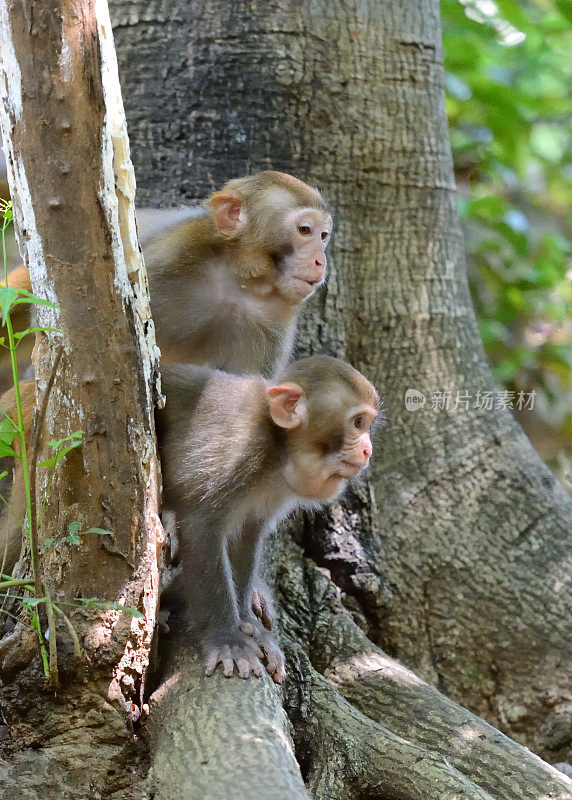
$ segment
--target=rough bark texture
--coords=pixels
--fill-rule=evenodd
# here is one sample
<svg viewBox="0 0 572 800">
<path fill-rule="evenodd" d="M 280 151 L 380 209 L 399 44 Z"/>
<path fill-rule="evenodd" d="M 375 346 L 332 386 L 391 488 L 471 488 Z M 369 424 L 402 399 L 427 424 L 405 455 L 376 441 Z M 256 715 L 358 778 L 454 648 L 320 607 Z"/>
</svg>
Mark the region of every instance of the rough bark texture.
<svg viewBox="0 0 572 800">
<path fill-rule="evenodd" d="M 445 114 L 438 3 L 434 0 L 268 2 L 114 0 L 112 9 L 139 185 L 139 204 L 172 205 L 202 196 L 231 177 L 264 168 L 283 169 L 319 186 L 333 205 L 337 221 L 328 286 L 309 312 L 300 337 L 300 349 L 343 355 L 374 380 L 385 399 L 390 426 L 381 433 L 371 479 L 329 512 L 297 526 L 296 537 L 304 555 L 326 571 L 324 598 L 337 591 L 352 618 L 322 601 L 322 628 L 333 636 L 342 661 L 335 668 L 323 656 L 334 645 L 314 629 L 316 608 L 309 598 L 316 570 L 285 555 L 278 567 L 278 584 L 290 622 L 306 656 L 291 660 L 295 685 L 306 687 L 290 706 L 298 757 L 314 797 L 366 798 L 415 797 L 416 787 L 383 783 L 393 752 L 405 764 L 408 756 L 380 726 L 442 755 L 474 785 L 458 784 L 458 796 L 509 798 L 569 797 L 566 780 L 379 652 L 377 644 L 445 693 L 552 761 L 562 760 L 571 743 L 569 651 L 571 617 L 565 565 L 571 503 L 506 411 L 432 410 L 433 391 L 475 394 L 494 388 L 478 336 L 467 287 Z M 194 728 L 197 737 L 217 700 L 218 683 L 196 688 Z M 228 719 L 235 744 L 227 759 L 234 765 L 243 757 L 240 720 Z M 423 410 L 407 412 L 403 395 L 413 387 L 429 398 Z M 447 796 L 450 776 L 441 772 L 436 796 Z M 426 779 L 435 764 L 427 754 L 418 763 Z M 257 797 L 256 778 L 253 789 L 238 796 Z"/>
<path fill-rule="evenodd" d="M 5 0 L 0 4 L 2 51 L 2 127 L 19 241 L 36 293 L 58 304 L 56 310 L 39 306 L 38 323 L 59 329 L 59 333 L 43 334 L 36 344 L 35 364 L 40 399 L 55 363 L 55 352 L 62 350 L 42 432 L 44 442 L 83 429 L 83 443 L 58 464 L 39 530 L 40 543 L 50 536 L 61 539 L 43 558 L 43 577 L 51 597 L 67 611 L 87 653 L 82 668 L 71 658 L 69 634 L 63 623 L 57 626 L 63 687 L 56 695 L 45 691 L 34 634 L 10 617 L 0 644 L 4 760 L 0 760 L 2 798 L 96 798 L 124 792 L 137 773 L 131 722 L 139 708 L 154 624 L 157 597 L 158 485 L 152 407 L 156 354 L 144 271 L 135 234 L 134 183 L 107 8 L 105 2 Z M 73 602 L 76 597 L 97 597 L 143 611 L 142 619 L 114 610 L 93 611 Z M 111 532 L 110 536 L 86 534 L 77 547 L 61 541 L 71 522 L 80 522 L 80 532 L 94 526 Z M 45 470 L 38 469 L 38 508 L 46 486 Z M 23 575 L 30 565 L 25 546 L 16 572 Z M 52 453 L 44 444 L 38 460 Z"/>
</svg>

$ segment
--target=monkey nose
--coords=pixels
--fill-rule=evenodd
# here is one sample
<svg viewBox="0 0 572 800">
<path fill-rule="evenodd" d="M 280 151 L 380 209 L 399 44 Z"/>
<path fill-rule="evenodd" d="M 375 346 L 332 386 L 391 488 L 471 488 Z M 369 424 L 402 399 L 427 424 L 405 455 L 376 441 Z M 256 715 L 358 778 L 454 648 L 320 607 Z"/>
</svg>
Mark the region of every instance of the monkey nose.
<svg viewBox="0 0 572 800">
<path fill-rule="evenodd" d="M 368 442 L 362 443 L 361 454 L 363 457 L 364 463 L 367 463 L 372 454 L 372 446 L 370 441 L 366 441 Z"/>
</svg>

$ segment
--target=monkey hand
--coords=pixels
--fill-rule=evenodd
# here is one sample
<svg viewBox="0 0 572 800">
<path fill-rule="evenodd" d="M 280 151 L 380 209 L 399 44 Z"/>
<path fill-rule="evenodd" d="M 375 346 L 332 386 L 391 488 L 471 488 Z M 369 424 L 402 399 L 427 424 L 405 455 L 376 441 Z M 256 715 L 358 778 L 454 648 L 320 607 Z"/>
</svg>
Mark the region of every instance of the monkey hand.
<svg viewBox="0 0 572 800">
<path fill-rule="evenodd" d="M 281 684 L 284 682 L 286 676 L 284 655 L 279 647 L 276 643 L 273 638 L 257 619 L 249 622 L 241 622 L 240 627 L 243 632 L 254 639 L 256 643 L 262 650 L 266 659 L 267 670 L 276 684 Z"/>
<path fill-rule="evenodd" d="M 270 616 L 270 604 L 259 588 L 253 588 L 252 593 L 252 599 L 251 603 L 252 611 L 257 618 L 261 621 L 264 627 L 268 630 L 272 630 L 272 620 Z"/>
<path fill-rule="evenodd" d="M 262 665 L 260 660 L 264 654 L 255 641 L 237 631 L 233 634 L 225 634 L 215 638 L 204 644 L 204 649 L 206 657 L 205 676 L 213 675 L 219 662 L 223 668 L 224 677 L 232 677 L 236 665 L 239 677 L 244 679 L 248 678 L 251 672 L 257 677 L 261 677 L 263 673 Z"/>
</svg>

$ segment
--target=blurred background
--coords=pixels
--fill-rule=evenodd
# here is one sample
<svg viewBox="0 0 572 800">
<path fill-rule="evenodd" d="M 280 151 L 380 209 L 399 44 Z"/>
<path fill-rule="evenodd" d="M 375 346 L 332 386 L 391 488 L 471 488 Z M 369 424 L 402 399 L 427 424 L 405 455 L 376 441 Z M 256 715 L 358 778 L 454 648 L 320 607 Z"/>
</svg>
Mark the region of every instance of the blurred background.
<svg viewBox="0 0 572 800">
<path fill-rule="evenodd" d="M 481 335 L 499 388 L 516 392 L 535 392 L 533 410 L 513 411 L 538 452 L 566 485 L 572 489 L 572 159 L 572 0 L 441 0 L 448 112 L 458 191 L 459 212 L 465 233 L 470 286 L 478 317 Z"/>
</svg>

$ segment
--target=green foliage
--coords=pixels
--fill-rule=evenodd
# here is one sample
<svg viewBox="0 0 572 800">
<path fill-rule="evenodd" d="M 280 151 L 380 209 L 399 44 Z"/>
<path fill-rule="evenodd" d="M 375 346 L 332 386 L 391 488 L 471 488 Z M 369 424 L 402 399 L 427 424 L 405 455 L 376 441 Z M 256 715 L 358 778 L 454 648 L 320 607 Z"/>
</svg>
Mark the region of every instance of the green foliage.
<svg viewBox="0 0 572 800">
<path fill-rule="evenodd" d="M 125 613 L 135 618 L 143 618 L 144 614 L 136 609 L 122 605 L 118 603 L 102 600 L 96 597 L 90 598 L 76 598 L 75 602 L 83 605 L 88 608 L 101 609 L 106 610 L 110 609 L 119 611 Z"/>
<path fill-rule="evenodd" d="M 40 549 L 40 554 L 44 554 L 50 550 L 55 544 L 66 543 L 69 545 L 81 545 L 81 537 L 91 533 L 99 535 L 112 535 L 112 532 L 101 528 L 92 527 L 84 531 L 80 530 L 82 524 L 78 521 L 74 521 L 69 524 L 67 534 L 56 537 L 54 536 L 47 538 Z"/>
<path fill-rule="evenodd" d="M 565 456 L 571 457 L 572 421 L 572 262 L 572 171 L 570 167 L 572 144 L 572 99 L 569 92 L 572 84 L 572 0 L 442 0 L 448 114 L 460 198 L 459 207 L 467 235 L 470 283 L 484 345 L 498 384 L 508 390 L 538 391 L 534 423 L 553 443 L 542 452 L 552 466 L 566 471 Z"/>
<path fill-rule="evenodd" d="M 83 431 L 77 431 L 61 439 L 48 442 L 48 446 L 55 451 L 55 456 L 38 463 L 37 467 L 47 467 L 51 469 L 54 469 L 58 462 L 73 449 L 82 444 Z"/>
<path fill-rule="evenodd" d="M 12 590 L 20 586 L 29 593 L 20 597 L 10 594 L 13 599 L 19 599 L 23 608 L 28 612 L 29 624 L 36 633 L 45 676 L 56 687 L 57 681 L 56 630 L 54 624 L 54 611 L 63 618 L 73 641 L 75 656 L 81 656 L 81 647 L 72 623 L 46 592 L 43 571 L 43 557 L 57 543 L 78 546 L 86 534 L 111 535 L 109 530 L 93 527 L 81 532 L 81 523 L 77 521 L 70 522 L 66 534 L 49 536 L 39 548 L 36 529 L 32 522 L 32 511 L 36 506 L 36 497 L 32 490 L 31 476 L 36 468 L 48 469 L 48 486 L 42 501 L 42 511 L 48 498 L 51 484 L 57 464 L 73 449 L 82 444 L 82 431 L 76 431 L 60 439 L 48 442 L 48 446 L 55 452 L 53 456 L 35 465 L 28 462 L 26 439 L 16 355 L 16 350 L 21 340 L 29 334 L 40 332 L 60 332 L 53 328 L 45 327 L 29 328 L 21 332 L 14 332 L 10 312 L 15 306 L 21 304 L 31 304 L 55 307 L 51 302 L 35 296 L 27 290 L 8 287 L 5 232 L 13 218 L 12 203 L 1 202 L 0 207 L 1 220 L 0 237 L 5 286 L 0 286 L 0 307 L 1 323 L 7 334 L 0 338 L 0 345 L 9 350 L 12 372 L 17 424 L 0 408 L 0 456 L 10 456 L 21 461 L 26 503 L 25 518 L 20 523 L 30 545 L 31 579 L 15 579 L 3 573 L 0 577 L 0 589 Z M 143 616 L 139 611 L 98 598 L 75 598 L 74 602 L 61 604 L 104 609 L 116 609 L 135 616 Z M 40 606 L 45 606 L 48 625 L 47 633 L 43 634 L 39 611 Z M 45 635 L 52 643 L 49 657 L 44 640 Z M 11 447 L 15 439 L 19 440 L 19 454 Z M 8 500 L 0 495 L 0 500 L 8 506 Z M 9 472 L 2 471 L 0 478 L 5 477 Z"/>
</svg>

